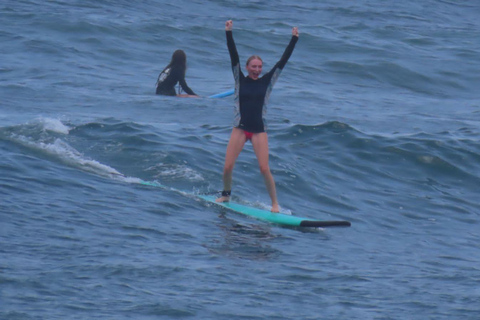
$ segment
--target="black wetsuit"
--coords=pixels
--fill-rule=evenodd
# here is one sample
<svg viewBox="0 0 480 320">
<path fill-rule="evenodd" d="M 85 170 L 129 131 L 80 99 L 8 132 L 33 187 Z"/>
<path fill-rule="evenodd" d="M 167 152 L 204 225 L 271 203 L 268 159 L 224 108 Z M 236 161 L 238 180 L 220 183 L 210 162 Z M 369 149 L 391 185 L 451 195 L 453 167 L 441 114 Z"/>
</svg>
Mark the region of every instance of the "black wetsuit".
<svg viewBox="0 0 480 320">
<path fill-rule="evenodd" d="M 188 86 L 185 80 L 185 71 L 179 68 L 172 66 L 173 67 L 168 67 L 159 75 L 156 87 L 156 94 L 172 96 L 176 96 L 177 94 L 175 90 L 176 83 L 180 83 L 181 88 L 189 95 L 196 95 Z"/>
<path fill-rule="evenodd" d="M 226 31 L 227 45 L 230 54 L 232 69 L 235 81 L 235 115 L 234 126 L 249 132 L 256 133 L 265 132 L 266 128 L 266 122 L 265 118 L 269 97 L 272 89 L 281 72 L 289 59 L 298 40 L 298 36 L 292 36 L 291 40 L 281 58 L 270 71 L 255 81 L 249 77 L 245 77 L 241 70 L 238 53 L 233 38 L 232 31 Z"/>
</svg>

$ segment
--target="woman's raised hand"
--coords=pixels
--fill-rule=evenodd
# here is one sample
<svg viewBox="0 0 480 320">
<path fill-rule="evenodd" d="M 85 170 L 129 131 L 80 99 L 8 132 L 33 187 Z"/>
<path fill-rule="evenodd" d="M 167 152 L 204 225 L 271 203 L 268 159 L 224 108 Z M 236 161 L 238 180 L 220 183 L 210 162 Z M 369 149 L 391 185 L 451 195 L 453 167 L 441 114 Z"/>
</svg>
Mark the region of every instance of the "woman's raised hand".
<svg viewBox="0 0 480 320">
<path fill-rule="evenodd" d="M 226 20 L 225 26 L 225 30 L 227 31 L 231 31 L 233 28 L 233 22 L 232 20 L 228 20 L 227 22 Z"/>
<path fill-rule="evenodd" d="M 299 36 L 298 27 L 293 27 L 292 30 L 292 36 L 300 37 Z"/>
</svg>

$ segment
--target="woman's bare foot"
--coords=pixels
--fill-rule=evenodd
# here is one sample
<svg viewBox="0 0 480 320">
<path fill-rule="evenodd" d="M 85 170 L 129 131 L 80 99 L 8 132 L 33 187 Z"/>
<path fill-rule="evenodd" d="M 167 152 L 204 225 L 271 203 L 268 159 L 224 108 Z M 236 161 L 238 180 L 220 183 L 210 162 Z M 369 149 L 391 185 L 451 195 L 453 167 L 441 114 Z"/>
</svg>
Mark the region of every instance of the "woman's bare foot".
<svg viewBox="0 0 480 320">
<path fill-rule="evenodd" d="M 275 213 L 279 213 L 280 211 L 279 212 L 279 207 L 278 203 L 274 204 L 273 203 L 271 210 L 271 212 Z"/>
<path fill-rule="evenodd" d="M 221 203 L 225 202 L 229 202 L 230 198 L 229 196 L 222 196 L 218 198 L 214 201 Z"/>
</svg>

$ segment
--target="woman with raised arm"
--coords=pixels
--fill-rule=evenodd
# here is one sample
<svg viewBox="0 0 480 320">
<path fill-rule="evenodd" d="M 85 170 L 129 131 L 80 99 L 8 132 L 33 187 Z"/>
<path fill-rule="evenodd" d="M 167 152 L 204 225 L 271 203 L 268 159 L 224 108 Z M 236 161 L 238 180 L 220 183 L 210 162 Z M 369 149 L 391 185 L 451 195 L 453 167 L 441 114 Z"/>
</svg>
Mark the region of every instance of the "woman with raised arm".
<svg viewBox="0 0 480 320">
<path fill-rule="evenodd" d="M 269 158 L 268 141 L 265 118 L 269 98 L 272 88 L 291 55 L 299 36 L 297 27 L 292 28 L 292 37 L 281 58 L 269 72 L 260 77 L 263 64 L 262 59 L 258 56 L 251 56 L 246 63 L 247 77 L 241 70 L 239 58 L 232 34 L 233 24 L 232 20 L 228 20 L 225 25 L 227 44 L 231 60 L 231 64 L 235 82 L 235 121 L 227 148 L 223 173 L 223 180 L 224 188 L 221 196 L 215 201 L 220 202 L 226 202 L 230 200 L 232 181 L 232 174 L 235 163 L 246 142 L 250 140 L 252 144 L 272 203 L 271 212 L 279 212 L 279 206 L 276 194 L 275 183 L 269 167 Z"/>
</svg>

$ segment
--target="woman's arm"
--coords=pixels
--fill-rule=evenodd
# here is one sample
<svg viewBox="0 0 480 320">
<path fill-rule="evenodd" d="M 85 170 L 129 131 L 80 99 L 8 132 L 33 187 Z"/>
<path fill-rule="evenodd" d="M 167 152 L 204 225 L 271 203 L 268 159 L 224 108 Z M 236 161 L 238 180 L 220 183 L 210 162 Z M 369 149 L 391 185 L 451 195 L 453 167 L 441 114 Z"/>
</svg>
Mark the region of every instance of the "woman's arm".
<svg viewBox="0 0 480 320">
<path fill-rule="evenodd" d="M 292 37 L 289 43 L 277 65 L 278 68 L 283 69 L 290 57 L 293 52 L 296 43 L 297 43 L 299 36 L 298 28 L 293 26 L 292 31 Z"/>
<path fill-rule="evenodd" d="M 179 82 L 183 90 L 184 91 L 189 95 L 198 96 L 192 91 L 194 90 L 190 89 L 186 82 L 185 78 L 182 78 Z"/>
<path fill-rule="evenodd" d="M 239 65 L 239 56 L 233 39 L 233 35 L 232 31 L 233 27 L 233 22 L 232 20 L 228 20 L 225 24 L 226 37 L 227 41 L 227 45 L 229 52 L 231 60 L 232 67 L 235 67 Z"/>
<path fill-rule="evenodd" d="M 189 95 L 196 95 L 193 91 L 187 84 L 185 78 L 185 69 L 181 68 L 172 68 L 170 76 L 172 80 L 174 80 L 172 88 L 177 82 L 178 82 L 183 90 L 185 92 Z"/>
</svg>

